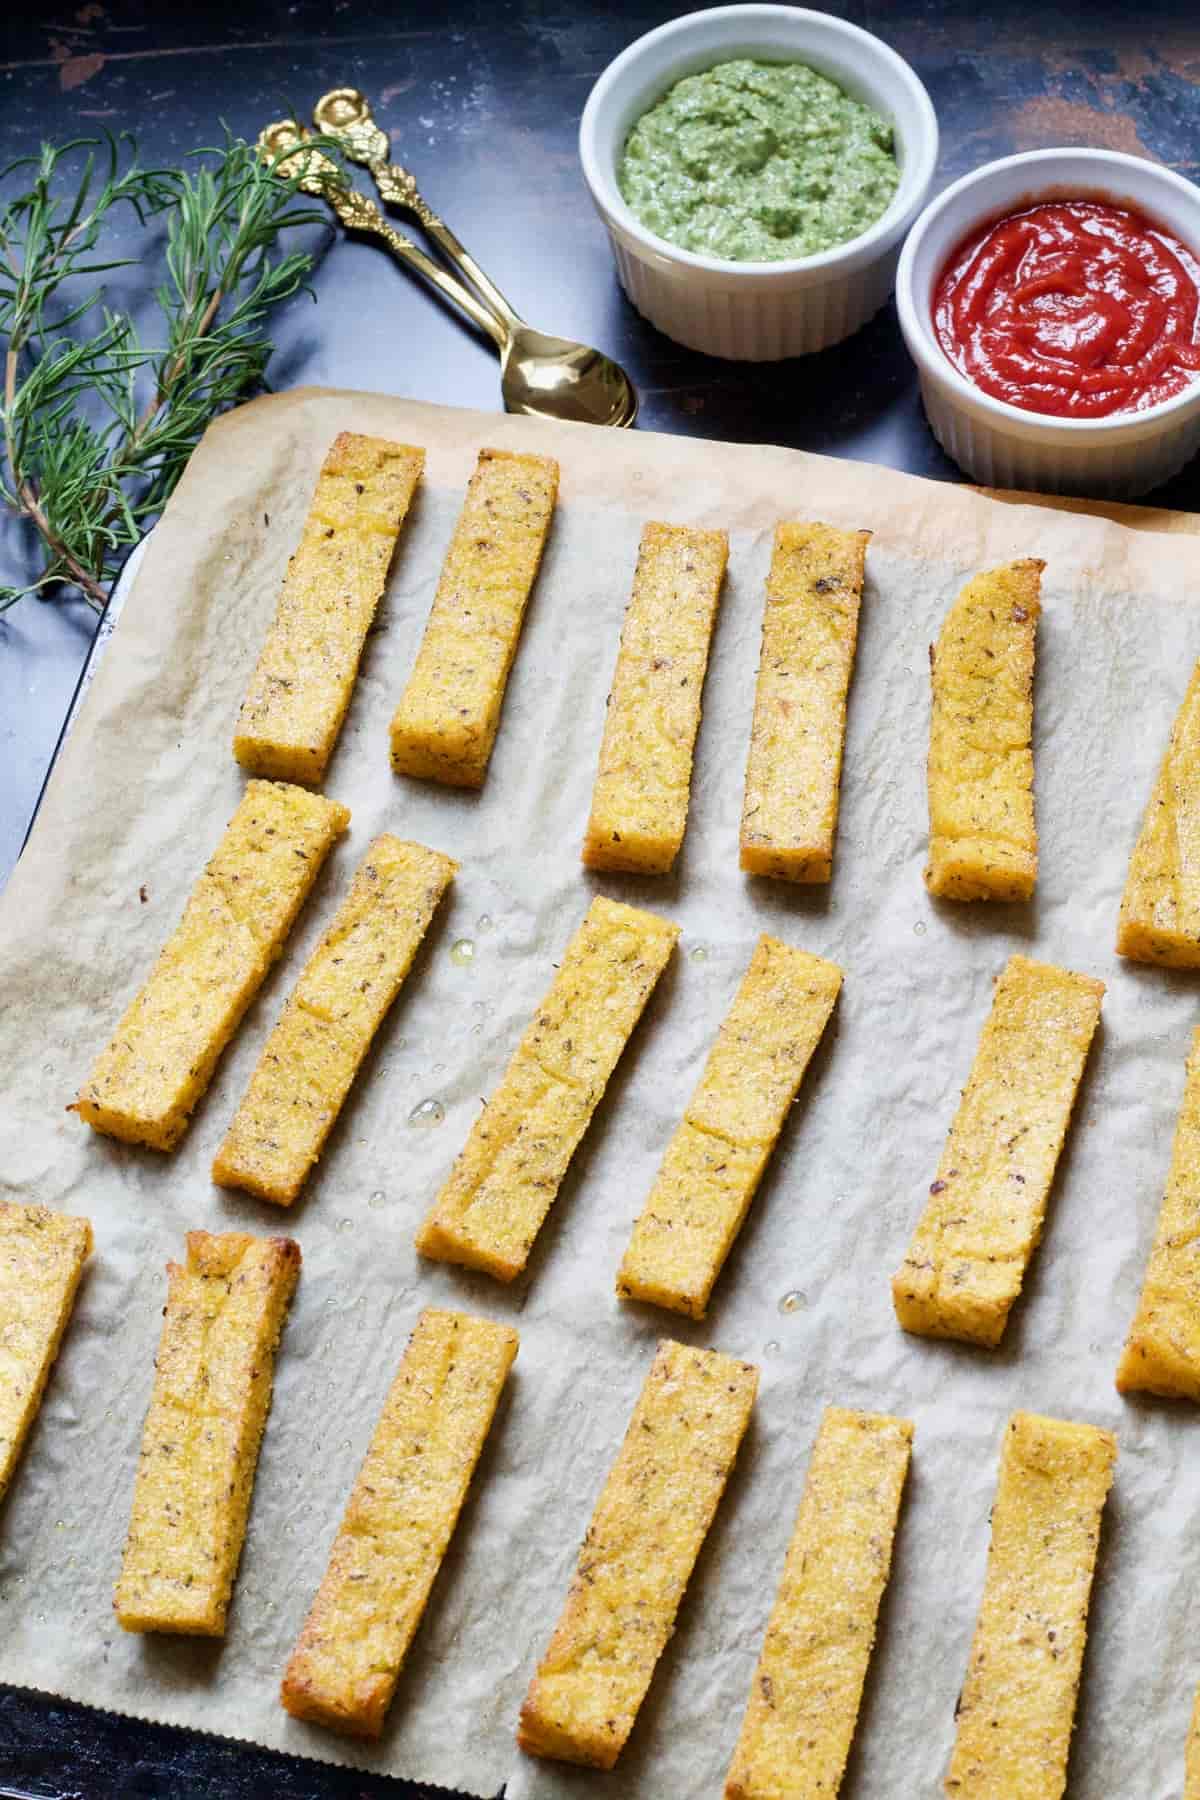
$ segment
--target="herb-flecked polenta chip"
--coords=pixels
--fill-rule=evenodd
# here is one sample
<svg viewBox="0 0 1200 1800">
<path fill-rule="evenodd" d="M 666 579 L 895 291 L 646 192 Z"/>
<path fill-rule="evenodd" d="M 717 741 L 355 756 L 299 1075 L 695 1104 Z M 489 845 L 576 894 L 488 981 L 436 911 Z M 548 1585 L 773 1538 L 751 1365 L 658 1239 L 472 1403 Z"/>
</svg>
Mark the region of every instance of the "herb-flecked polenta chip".
<svg viewBox="0 0 1200 1800">
<path fill-rule="evenodd" d="M 126 1631 L 222 1636 L 243 1542 L 262 1436 L 271 1399 L 275 1353 L 300 1268 L 300 1248 L 293 1240 L 195 1231 L 187 1235 L 187 1265 L 167 1264 L 168 1293 L 121 1571 L 113 1597 L 117 1620 Z"/>
</svg>

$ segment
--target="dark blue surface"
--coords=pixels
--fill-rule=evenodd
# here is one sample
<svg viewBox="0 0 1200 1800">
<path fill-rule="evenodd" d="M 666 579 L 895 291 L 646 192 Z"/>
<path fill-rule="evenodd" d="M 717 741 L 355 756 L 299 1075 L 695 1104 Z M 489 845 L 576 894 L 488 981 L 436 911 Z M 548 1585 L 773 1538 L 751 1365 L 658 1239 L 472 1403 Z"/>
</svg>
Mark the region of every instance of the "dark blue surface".
<svg viewBox="0 0 1200 1800">
<path fill-rule="evenodd" d="M 634 313 L 617 289 L 605 236 L 584 189 L 574 148 L 579 113 L 590 84 L 625 42 L 687 6 L 532 0 L 470 0 L 446 7 L 366 0 L 156 6 L 126 0 L 70 5 L 59 16 L 11 6 L 0 57 L 0 161 L 99 126 L 133 129 L 148 161 L 168 162 L 217 137 L 221 119 L 243 136 L 344 82 L 362 86 L 432 202 L 534 324 L 606 347 L 628 367 L 640 390 L 645 428 L 726 439 L 780 443 L 960 480 L 929 435 L 891 308 L 851 342 L 821 356 L 773 366 L 718 364 L 668 343 Z M 938 186 L 995 155 L 1064 143 L 1095 144 L 1155 157 L 1200 179 L 1200 10 L 1193 2 L 1037 4 L 1037 0 L 852 0 L 828 8 L 876 31 L 914 64 L 930 89 L 943 131 Z M 421 1792 L 403 1784 L 299 1762 L 0 1688 L 0 1791 L 93 1800 L 142 1795 L 158 1800 L 382 1800 Z M 325 383 L 485 408 L 498 406 L 496 364 L 487 346 L 377 250 L 343 242 L 324 256 L 314 281 L 319 304 L 297 299 L 278 322 L 273 384 Z M 96 624 L 86 605 L 27 602 L 0 620 L 0 880 L 15 860 Z M 1154 498 L 1200 511 L 1200 466 L 1194 464 Z M 25 567 L 20 535 L 9 529 L 0 546 L 9 569 Z"/>
</svg>

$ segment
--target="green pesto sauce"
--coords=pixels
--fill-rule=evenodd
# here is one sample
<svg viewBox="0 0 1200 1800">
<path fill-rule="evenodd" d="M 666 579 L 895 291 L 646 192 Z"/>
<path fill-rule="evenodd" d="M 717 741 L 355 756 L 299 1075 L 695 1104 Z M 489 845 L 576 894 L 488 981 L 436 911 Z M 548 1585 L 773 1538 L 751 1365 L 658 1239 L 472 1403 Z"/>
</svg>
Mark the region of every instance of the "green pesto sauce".
<svg viewBox="0 0 1200 1800">
<path fill-rule="evenodd" d="M 632 127 L 619 164 L 617 185 L 637 219 L 659 236 L 687 250 L 732 261 L 772 261 L 810 256 L 845 243 L 865 232 L 888 208 L 899 182 L 891 125 L 871 108 L 850 98 L 836 83 L 802 63 L 769 63 L 737 58 L 676 82 Z"/>
</svg>

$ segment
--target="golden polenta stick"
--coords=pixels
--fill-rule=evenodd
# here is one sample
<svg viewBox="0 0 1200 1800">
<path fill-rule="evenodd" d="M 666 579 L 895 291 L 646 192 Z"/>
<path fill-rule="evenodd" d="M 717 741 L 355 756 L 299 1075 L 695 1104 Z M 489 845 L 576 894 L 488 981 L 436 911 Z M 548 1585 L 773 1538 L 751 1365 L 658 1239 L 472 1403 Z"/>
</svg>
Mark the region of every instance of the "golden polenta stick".
<svg viewBox="0 0 1200 1800">
<path fill-rule="evenodd" d="M 482 786 L 497 732 L 504 696 L 529 597 L 538 570 L 557 495 L 558 465 L 553 459 L 485 448 L 480 454 L 443 568 L 417 660 L 391 724 L 392 763 L 397 772 L 466 787 Z"/>
<path fill-rule="evenodd" d="M 928 1199 L 905 1259 L 891 1281 L 895 1311 L 903 1329 L 921 1335 L 956 1338 L 990 1347 L 997 1345 L 1042 1232 L 1048 1196 L 1105 992 L 1103 981 L 1013 955 L 996 983 L 993 1004 Z"/>
<path fill-rule="evenodd" d="M 651 1302 L 698 1319 L 704 1317 L 712 1288 L 745 1218 L 760 1179 L 836 1001 L 843 975 L 836 965 L 763 935 L 710 1053 L 702 1077 L 671 1140 L 651 1193 L 637 1222 L 617 1276 L 618 1296 Z"/>
<path fill-rule="evenodd" d="M 480 1116 L 415 1240 L 418 1250 L 427 1257 L 481 1269 L 506 1282 L 519 1275 L 573 1155 L 621 1054 L 674 947 L 680 928 L 653 914 L 597 896 L 568 947 L 557 976 L 521 1040 L 496 1091 Z"/>
<path fill-rule="evenodd" d="M 820 1795 L 836 1800 L 857 1722 L 863 1687 L 875 1640 L 878 1608 L 889 1577 L 894 1536 L 910 1458 L 913 1427 L 908 1420 L 830 1407 L 825 1410 L 813 1450 L 803 1494 L 725 1790 L 726 1800 L 779 1800 L 780 1796 Z"/>
<path fill-rule="evenodd" d="M 560 1618 L 521 1708 L 517 1737 L 522 1750 L 542 1756 L 611 1770 L 626 1742 L 660 1656 L 672 1632 L 678 1607 L 722 1494 L 752 1410 L 758 1383 L 758 1369 L 725 1355 L 662 1340 L 581 1547 L 577 1568 Z"/>
<path fill-rule="evenodd" d="M 783 522 L 777 527 L 764 611 L 761 649 L 741 827 L 740 866 L 748 872 L 804 883 L 828 882 L 831 878 L 848 694 L 855 654 L 868 531 L 843 531 L 827 525 Z"/>
<path fill-rule="evenodd" d="M 930 893 L 945 899 L 1017 901 L 1030 899 L 1036 883 L 1038 846 L 1034 812 L 1032 732 L 1035 645 L 1043 561 L 1029 557 L 977 576 L 965 585 L 944 621 L 936 646 L 930 648 L 932 699 L 928 777 L 930 839 L 925 881 Z"/>
<path fill-rule="evenodd" d="M 1176 1127 L 1170 1172 L 1138 1306 L 1116 1374 L 1116 1386 L 1121 1392 L 1140 1390 L 1200 1402 L 1200 1273 L 1196 1261 L 1200 1235 L 1200 1028 L 1194 1034 L 1186 1068 L 1186 1085 Z"/>
<path fill-rule="evenodd" d="M 592 868 L 648 873 L 669 872 L 682 844 L 688 812 L 694 746 L 699 724 L 710 642 L 728 555 L 727 533 L 649 522 L 643 529 L 631 598 L 625 615 L 617 664 L 608 703 L 590 817 L 581 860 Z"/>
<path fill-rule="evenodd" d="M 292 1204 L 319 1155 L 379 1025 L 398 994 L 435 911 L 459 865 L 443 854 L 386 834 L 373 841 L 346 898 L 301 975 L 265 1047 L 237 1113 L 213 1163 L 213 1179 L 283 1205 Z"/>
<path fill-rule="evenodd" d="M 322 467 L 298 548 L 288 565 L 275 615 L 241 707 L 233 745 L 237 761 L 254 774 L 316 784 L 321 783 L 351 697 L 365 640 L 385 585 L 395 546 L 424 464 L 424 450 L 344 431 L 335 440 Z"/>
<path fill-rule="evenodd" d="M 1185 1766 L 1185 1780 L 1182 1800 L 1200 1800 L 1200 1690 L 1198 1690 L 1193 1707 L 1186 1747 Z"/>
<path fill-rule="evenodd" d="M 1200 666 L 1198 662 L 1178 712 L 1131 859 L 1120 909 L 1116 949 L 1124 957 L 1171 967 L 1200 968 Z"/>
<path fill-rule="evenodd" d="M 72 1106 L 95 1131 L 162 1150 L 173 1149 L 184 1133 L 219 1058 L 271 966 L 332 845 L 350 821 L 348 808 L 294 786 L 251 781 L 222 839 L 191 894 L 181 920 Z"/>
<path fill-rule="evenodd" d="M 293 1240 L 195 1231 L 187 1235 L 187 1266 L 167 1263 L 168 1293 L 121 1572 L 113 1600 L 119 1624 L 127 1630 L 222 1636 L 243 1541 L 260 1446 L 271 1398 L 276 1347 L 300 1270 L 301 1250 Z"/>
<path fill-rule="evenodd" d="M 92 1227 L 88 1219 L 57 1214 L 43 1206 L 0 1202 L 0 1498 L 6 1491 L 29 1430 L 38 1411 L 47 1381 L 72 1311 L 83 1266 L 93 1247 Z"/>
<path fill-rule="evenodd" d="M 456 1523 L 519 1343 L 514 1329 L 466 1314 L 426 1309 L 420 1316 L 384 1406 L 332 1548 L 330 1561 L 282 1680 L 281 1702 L 289 1713 L 359 1737 L 378 1738 L 401 1670 Z"/>
<path fill-rule="evenodd" d="M 1118 1444 L 1110 1432 L 1090 1426 L 1017 1411 L 1007 1424 L 992 1516 L 987 1573 L 964 1685 L 958 1702 L 956 1743 L 944 1786 L 958 1800 L 1057 1800 L 1064 1790 L 1102 1512 L 1112 1479 Z"/>
</svg>

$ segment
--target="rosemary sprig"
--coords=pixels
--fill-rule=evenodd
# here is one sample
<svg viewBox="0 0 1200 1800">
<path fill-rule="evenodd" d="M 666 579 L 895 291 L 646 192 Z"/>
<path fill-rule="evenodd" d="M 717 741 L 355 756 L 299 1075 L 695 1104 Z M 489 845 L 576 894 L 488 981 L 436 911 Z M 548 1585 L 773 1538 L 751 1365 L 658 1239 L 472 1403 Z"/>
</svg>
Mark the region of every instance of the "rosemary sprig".
<svg viewBox="0 0 1200 1800">
<path fill-rule="evenodd" d="M 0 183 L 29 169 L 29 188 L 0 208 L 0 332 L 5 338 L 0 497 L 41 539 L 42 572 L 25 586 L 0 586 L 0 613 L 26 595 L 77 589 L 100 611 L 124 553 L 163 506 L 207 424 L 215 415 L 262 387 L 272 345 L 264 327 L 269 312 L 304 285 L 312 260 L 303 250 L 280 250 L 280 233 L 293 226 L 325 221 L 325 214 L 297 201 L 296 184 L 262 162 L 252 145 L 228 137 L 222 147 L 194 152 L 194 165 L 179 171 L 142 169 L 132 139 L 105 137 L 49 147 L 0 171 Z M 161 215 L 167 230 L 146 248 L 163 259 L 154 297 L 160 322 L 156 346 L 145 343 L 130 312 L 108 308 L 96 278 L 146 259 L 105 254 L 116 216 L 124 209 L 144 228 Z"/>
</svg>

